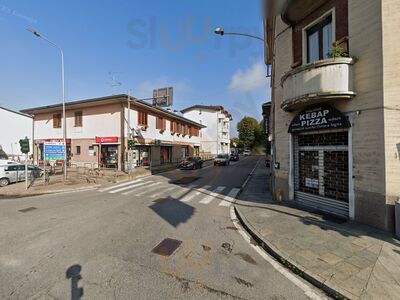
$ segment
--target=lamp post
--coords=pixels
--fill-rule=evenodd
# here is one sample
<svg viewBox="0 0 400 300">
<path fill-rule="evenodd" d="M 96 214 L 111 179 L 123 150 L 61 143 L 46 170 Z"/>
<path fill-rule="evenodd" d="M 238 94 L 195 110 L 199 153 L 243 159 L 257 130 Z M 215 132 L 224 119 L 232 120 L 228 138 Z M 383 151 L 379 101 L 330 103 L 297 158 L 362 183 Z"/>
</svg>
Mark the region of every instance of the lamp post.
<svg viewBox="0 0 400 300">
<path fill-rule="evenodd" d="M 265 42 L 266 41 L 262 38 L 258 36 L 244 33 L 229 32 L 225 32 L 223 28 L 219 27 L 217 28 L 216 28 L 214 32 L 215 34 L 223 36 L 224 35 L 232 35 L 243 36 L 259 40 L 263 42 Z"/>
<path fill-rule="evenodd" d="M 63 134 L 64 154 L 64 179 L 66 182 L 67 176 L 67 154 L 66 133 L 66 119 L 65 98 L 65 86 L 64 65 L 64 56 L 63 49 L 55 43 L 50 40 L 39 32 L 31 28 L 28 28 L 27 31 L 28 31 L 35 35 L 36 37 L 41 38 L 46 41 L 53 46 L 57 48 L 60 52 L 61 56 L 61 60 L 62 92 L 62 96 L 63 118 Z"/>
</svg>

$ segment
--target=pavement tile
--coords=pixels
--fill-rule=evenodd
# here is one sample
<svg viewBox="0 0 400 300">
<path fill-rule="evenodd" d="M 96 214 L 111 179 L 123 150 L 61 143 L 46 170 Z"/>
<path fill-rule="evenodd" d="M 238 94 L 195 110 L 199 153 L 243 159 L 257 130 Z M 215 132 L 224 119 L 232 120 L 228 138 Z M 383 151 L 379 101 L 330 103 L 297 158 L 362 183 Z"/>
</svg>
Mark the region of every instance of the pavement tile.
<svg viewBox="0 0 400 300">
<path fill-rule="evenodd" d="M 352 252 L 357 252 L 363 249 L 362 248 L 362 247 L 358 245 L 354 244 L 351 242 L 345 242 L 342 246 L 343 248 Z"/>
<path fill-rule="evenodd" d="M 364 257 L 361 257 L 356 255 L 351 257 L 350 257 L 345 261 L 361 269 L 364 269 L 374 265 L 375 263 L 375 261 L 373 261 L 369 260 Z"/>
<path fill-rule="evenodd" d="M 342 288 L 351 293 L 357 296 L 357 297 L 361 296 L 362 293 L 365 288 L 367 281 L 365 280 L 363 280 L 355 276 L 352 276 L 346 280 L 340 281 L 341 288 Z"/>
<path fill-rule="evenodd" d="M 320 256 L 319 259 L 331 265 L 335 265 L 340 262 L 344 259 L 330 252 L 329 252 Z"/>
<path fill-rule="evenodd" d="M 340 280 L 343 280 L 355 275 L 361 271 L 361 268 L 359 268 L 355 266 L 344 261 L 342 262 L 341 262 L 336 265 L 335 266 L 336 273 L 335 273 L 334 277 Z"/>
</svg>

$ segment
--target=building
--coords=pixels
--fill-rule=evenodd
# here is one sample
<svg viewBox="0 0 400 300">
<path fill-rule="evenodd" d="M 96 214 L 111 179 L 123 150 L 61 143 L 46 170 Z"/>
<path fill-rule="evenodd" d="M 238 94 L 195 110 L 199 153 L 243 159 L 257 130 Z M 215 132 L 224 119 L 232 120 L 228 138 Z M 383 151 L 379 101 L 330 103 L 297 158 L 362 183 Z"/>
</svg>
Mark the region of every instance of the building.
<svg viewBox="0 0 400 300">
<path fill-rule="evenodd" d="M 90 168 L 107 167 L 127 171 L 133 166 L 154 167 L 166 164 L 174 164 L 180 162 L 184 156 L 198 155 L 200 147 L 200 131 L 204 126 L 179 115 L 132 98 L 128 102 L 128 95 L 116 95 L 112 96 L 85 100 L 66 103 L 67 152 L 68 160 L 71 166 L 81 166 Z M 34 118 L 34 161 L 39 164 L 43 163 L 44 155 L 44 144 L 47 142 L 62 141 L 62 104 L 26 109 L 22 112 L 32 114 Z M 133 140 L 134 148 L 128 150 L 128 140 Z"/>
<path fill-rule="evenodd" d="M 272 129 L 274 170 L 273 175 L 274 196 L 278 199 L 287 199 L 312 208 L 345 217 L 389 231 L 394 230 L 394 202 L 400 195 L 400 105 L 399 99 L 400 89 L 400 36 L 397 31 L 400 26 L 400 0 L 374 0 L 353 1 L 343 0 L 291 0 L 287 1 L 266 0 L 266 63 L 272 66 Z"/>
<path fill-rule="evenodd" d="M 230 124 L 232 120 L 232 116 L 221 106 L 215 106 L 195 105 L 181 111 L 185 117 L 206 126 L 205 130 L 202 130 L 201 141 L 202 146 L 201 151 L 212 155 L 223 154 L 230 154 Z"/>
<path fill-rule="evenodd" d="M 270 126 L 271 118 L 271 110 L 272 104 L 271 102 L 267 102 L 262 105 L 262 111 L 265 136 L 265 146 L 267 159 L 268 161 L 270 160 L 271 148 L 271 130 Z"/>
<path fill-rule="evenodd" d="M 33 128 L 33 124 L 32 117 L 26 114 L 2 107 L 0 107 L 0 126 L 1 130 L 0 139 L 0 145 L 3 150 L 9 158 L 14 160 L 19 161 L 25 160 L 25 154 L 21 153 L 20 149 L 19 140 L 27 137 L 32 142 Z M 32 150 L 32 143 L 30 147 Z"/>
</svg>

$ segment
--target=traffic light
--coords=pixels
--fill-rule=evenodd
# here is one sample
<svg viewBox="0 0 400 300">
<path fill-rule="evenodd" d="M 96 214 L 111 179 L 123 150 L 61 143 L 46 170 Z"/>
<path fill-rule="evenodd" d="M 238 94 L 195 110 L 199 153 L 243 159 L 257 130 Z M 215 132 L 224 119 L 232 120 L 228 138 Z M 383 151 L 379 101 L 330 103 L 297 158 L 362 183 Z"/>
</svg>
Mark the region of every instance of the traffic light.
<svg viewBox="0 0 400 300">
<path fill-rule="evenodd" d="M 19 141 L 20 147 L 20 151 L 25 154 L 27 154 L 30 152 L 29 139 L 27 137 L 24 139 L 20 139 Z"/>
<path fill-rule="evenodd" d="M 131 139 L 129 140 L 128 141 L 128 150 L 133 150 L 135 146 L 135 141 Z"/>
</svg>

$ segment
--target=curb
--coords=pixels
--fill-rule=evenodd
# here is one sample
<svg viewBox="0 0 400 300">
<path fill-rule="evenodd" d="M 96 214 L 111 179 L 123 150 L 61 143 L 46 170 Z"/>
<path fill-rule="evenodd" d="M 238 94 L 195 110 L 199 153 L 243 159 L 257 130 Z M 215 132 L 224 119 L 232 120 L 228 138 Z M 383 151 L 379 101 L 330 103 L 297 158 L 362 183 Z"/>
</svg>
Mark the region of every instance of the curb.
<svg viewBox="0 0 400 300">
<path fill-rule="evenodd" d="M 283 266 L 310 283 L 314 286 L 322 290 L 329 296 L 335 299 L 352 299 L 344 295 L 342 292 L 341 292 L 324 284 L 323 282 L 316 278 L 301 267 L 297 266 L 293 263 L 287 259 L 273 246 L 269 244 L 269 242 L 262 238 L 241 213 L 238 209 L 235 204 L 233 206 L 235 214 L 237 218 L 242 226 L 246 231 L 260 247 L 279 262 Z"/>
<path fill-rule="evenodd" d="M 260 157 L 255 166 L 247 177 L 243 184 L 241 185 L 240 190 L 237 196 L 236 195 L 236 199 L 243 191 L 247 185 L 253 175 L 254 175 L 255 171 L 257 168 L 261 160 L 261 159 Z"/>
</svg>

